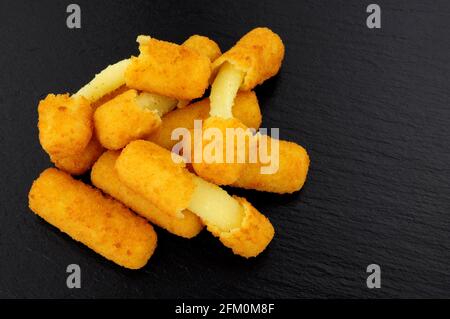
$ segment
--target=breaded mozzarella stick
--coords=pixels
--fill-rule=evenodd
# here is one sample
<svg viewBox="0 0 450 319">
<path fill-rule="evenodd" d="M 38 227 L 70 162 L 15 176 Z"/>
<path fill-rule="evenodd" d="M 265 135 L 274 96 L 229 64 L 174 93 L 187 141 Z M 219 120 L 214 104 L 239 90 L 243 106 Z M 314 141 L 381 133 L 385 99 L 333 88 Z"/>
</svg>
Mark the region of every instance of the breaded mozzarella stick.
<svg viewBox="0 0 450 319">
<path fill-rule="evenodd" d="M 210 118 L 205 121 L 203 128 L 205 130 L 210 127 L 217 127 L 224 133 L 227 128 L 244 129 L 232 112 L 238 90 L 249 90 L 273 76 L 279 71 L 284 55 L 284 46 L 279 36 L 266 28 L 256 28 L 242 37 L 233 48 L 226 52 L 213 63 L 213 74 L 217 74 L 211 88 L 210 100 L 211 100 Z M 282 193 L 291 193 L 299 190 L 303 185 L 307 175 L 309 164 L 309 158 L 305 150 L 297 144 L 265 138 L 268 149 L 272 144 L 276 145 L 276 151 L 271 151 L 267 156 L 276 157 L 278 164 L 269 174 L 263 174 L 261 170 L 262 166 L 260 156 L 255 163 L 246 160 L 245 164 L 239 163 L 210 163 L 203 161 L 192 165 L 196 173 L 203 178 L 219 185 L 230 185 L 263 191 Z M 256 153 L 261 155 L 263 149 L 260 140 L 256 144 Z M 244 151 L 248 154 L 254 145 L 249 143 Z M 234 150 L 235 154 L 238 149 L 236 144 Z M 233 142 L 226 140 L 224 144 Z"/>
<path fill-rule="evenodd" d="M 211 62 L 207 57 L 188 47 L 164 41 L 157 40 L 150 37 L 141 35 L 136 39 L 139 43 L 140 56 L 136 57 L 132 57 L 131 62 L 125 73 L 126 85 L 131 88 L 154 93 L 181 100 L 189 100 L 201 97 L 204 93 L 209 84 L 209 80 L 211 73 Z"/>
<path fill-rule="evenodd" d="M 101 98 L 92 103 L 94 110 L 96 109 L 103 104 L 111 100 L 117 96 L 129 90 L 124 84 L 123 86 L 121 86 L 117 89 L 108 93 Z"/>
<path fill-rule="evenodd" d="M 142 218 L 135 215 L 126 207 L 112 198 L 106 197 L 99 191 L 81 182 L 74 179 L 68 174 L 53 168 L 48 168 L 34 181 L 29 194 L 29 206 L 31 210 L 51 224 L 67 234 L 75 240 L 84 244 L 104 257 L 124 267 L 132 269 L 138 269 L 144 266 L 153 253 L 156 247 L 157 238 L 152 226 Z"/>
<path fill-rule="evenodd" d="M 205 56 L 212 62 L 219 57 L 222 53 L 218 44 L 214 41 L 205 36 L 197 35 L 192 35 L 181 45 L 191 49 L 192 49 L 198 53 Z M 177 104 L 177 108 L 183 108 L 190 104 L 190 100 L 179 100 Z"/>
<path fill-rule="evenodd" d="M 273 237 L 274 231 L 270 221 L 243 199 L 232 197 L 219 187 L 203 180 L 190 173 L 184 166 L 173 162 L 169 151 L 151 142 L 141 140 L 131 142 L 122 151 L 116 162 L 116 170 L 121 181 L 133 190 L 150 201 L 161 210 L 173 215 L 180 214 L 184 210 L 188 209 L 201 218 L 209 230 L 222 241 L 224 245 L 232 249 L 234 253 L 248 258 L 256 256 L 265 249 Z"/>
<path fill-rule="evenodd" d="M 186 210 L 183 212 L 184 218 L 179 218 L 170 216 L 159 209 L 149 200 L 128 188 L 119 178 L 115 169 L 115 164 L 120 152 L 107 151 L 100 157 L 93 167 L 91 173 L 91 180 L 94 185 L 100 189 L 123 203 L 134 211 L 154 224 L 159 226 L 176 235 L 187 238 L 191 238 L 197 235 L 203 228 L 203 224 L 199 218 L 191 212 Z"/>
<path fill-rule="evenodd" d="M 240 177 L 248 162 L 247 157 L 248 151 L 252 146 L 249 140 L 253 135 L 244 124 L 237 119 L 232 117 L 231 118 L 209 117 L 204 121 L 202 129 L 203 131 L 201 145 L 196 146 L 197 140 L 193 141 L 192 152 L 192 166 L 196 174 L 208 181 L 218 185 L 229 185 L 235 182 Z M 221 133 L 220 137 L 216 136 L 210 137 L 206 132 L 210 129 L 217 130 Z M 200 161 L 196 160 L 195 153 L 201 151 L 203 156 Z M 217 145 L 212 152 L 206 152 L 210 144 Z M 227 132 L 231 130 L 235 133 L 233 137 L 227 136 Z M 215 153 L 221 153 L 221 156 Z"/>
<path fill-rule="evenodd" d="M 205 36 L 197 35 L 192 35 L 185 41 L 184 41 L 182 45 L 192 49 L 199 53 L 199 54 L 207 56 L 210 61 L 214 62 L 222 53 L 218 44 L 214 41 Z"/>
</svg>

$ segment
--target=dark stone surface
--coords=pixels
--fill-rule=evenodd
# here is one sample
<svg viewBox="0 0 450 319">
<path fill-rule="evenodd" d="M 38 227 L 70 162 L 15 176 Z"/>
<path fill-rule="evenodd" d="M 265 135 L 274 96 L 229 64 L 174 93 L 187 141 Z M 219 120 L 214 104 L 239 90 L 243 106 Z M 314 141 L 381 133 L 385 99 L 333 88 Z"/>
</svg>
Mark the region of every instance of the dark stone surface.
<svg viewBox="0 0 450 319">
<path fill-rule="evenodd" d="M 68 30 L 65 25 L 67 1 L 1 1 L 0 6 L 0 120 L 1 161 L 0 244 L 0 297 L 143 297 L 147 298 L 206 297 L 245 297 L 300 298 L 309 297 L 450 297 L 450 111 L 449 107 L 450 71 L 450 6 L 448 1 L 376 1 L 382 7 L 382 30 L 369 30 L 365 25 L 367 1 L 163 1 L 76 1 L 82 7 L 82 30 Z M 257 89 L 264 117 L 263 127 L 281 127 L 281 138 L 301 143 L 309 151 L 312 163 L 306 187 L 297 194 L 283 196 L 231 189 L 232 193 L 243 194 L 271 219 L 276 229 L 276 236 L 266 252 L 256 259 L 246 260 L 234 256 L 206 231 L 193 240 L 183 240 L 158 229 L 159 246 L 148 265 L 140 271 L 129 271 L 112 264 L 36 217 L 27 207 L 27 194 L 32 181 L 50 162 L 38 143 L 36 102 L 50 92 L 74 92 L 105 66 L 137 52 L 136 35 L 145 34 L 180 43 L 193 33 L 211 36 L 224 50 L 255 26 L 268 26 L 281 36 L 286 46 L 286 58 L 280 74 Z M 82 289 L 67 290 L 65 268 L 72 262 L 82 267 Z M 382 267 L 382 289 L 366 289 L 366 266 L 373 262 Z"/>
</svg>

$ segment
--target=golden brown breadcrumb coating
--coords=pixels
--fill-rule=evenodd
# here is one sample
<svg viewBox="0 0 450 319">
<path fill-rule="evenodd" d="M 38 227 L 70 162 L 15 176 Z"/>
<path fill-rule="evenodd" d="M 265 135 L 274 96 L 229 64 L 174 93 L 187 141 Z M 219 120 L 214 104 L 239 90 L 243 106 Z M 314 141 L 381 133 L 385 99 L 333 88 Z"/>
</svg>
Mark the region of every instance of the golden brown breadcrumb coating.
<svg viewBox="0 0 450 319">
<path fill-rule="evenodd" d="M 168 215 L 156 207 L 152 202 L 128 188 L 125 184 L 121 182 L 115 169 L 115 164 L 120 152 L 107 151 L 100 157 L 93 167 L 91 173 L 91 180 L 94 185 L 106 193 L 120 201 L 140 215 L 144 217 L 154 224 L 159 226 L 176 235 L 187 238 L 191 238 L 197 235 L 203 228 L 203 224 L 199 218 L 194 214 L 186 209 L 183 213 L 185 218 L 179 218 Z"/>
<path fill-rule="evenodd" d="M 171 162 L 170 152 L 159 146 L 147 141 L 134 141 L 129 144 L 118 157 L 115 166 L 121 181 L 128 185 L 133 191 L 137 191 L 156 206 L 164 211 L 173 211 L 182 208 L 189 208 L 192 212 L 202 218 L 209 231 L 219 238 L 227 247 L 232 248 L 234 253 L 246 257 L 255 256 L 264 250 L 273 237 L 274 230 L 269 221 L 243 198 L 232 197 L 219 187 L 203 180 L 188 172 L 182 165 Z M 229 228 L 231 224 L 236 225 L 237 220 L 239 227 Z M 154 189 L 160 189 L 165 194 L 159 194 Z M 170 197 L 175 204 L 175 209 L 172 203 L 166 199 Z M 238 211 L 228 211 L 238 207 Z M 219 215 L 214 213 L 221 211 Z M 182 201 L 178 200 L 182 197 Z"/>
<path fill-rule="evenodd" d="M 144 35 L 138 35 L 139 55 L 128 57 L 106 67 L 74 94 L 48 94 L 38 105 L 39 141 L 56 168 L 48 168 L 34 181 L 28 194 L 29 208 L 38 216 L 107 259 L 125 268 L 138 269 L 144 267 L 157 247 L 157 235 L 151 223 L 183 238 L 193 238 L 205 228 L 235 254 L 247 258 L 255 257 L 263 252 L 274 238 L 275 230 L 270 221 L 244 198 L 231 195 L 221 185 L 281 194 L 299 191 L 306 182 L 310 161 L 307 151 L 296 143 L 275 139 L 277 131 L 271 131 L 272 138 L 261 129 L 262 115 L 254 88 L 278 73 L 284 60 L 285 49 L 281 38 L 267 27 L 257 27 L 245 34 L 224 54 L 216 42 L 205 36 L 194 34 L 180 44 L 160 40 Z M 90 186 L 70 176 L 84 174 L 90 170 Z"/>
<path fill-rule="evenodd" d="M 257 97 L 254 91 L 240 91 L 236 95 L 232 109 L 232 113 L 233 117 L 240 120 L 246 127 L 255 129 L 256 131 L 260 127 L 262 120 L 262 116 Z"/>
<path fill-rule="evenodd" d="M 201 162 L 192 161 L 192 167 L 197 175 L 208 181 L 220 185 L 230 185 L 243 188 L 278 193 L 291 193 L 300 190 L 304 184 L 307 176 L 310 161 L 306 150 L 298 144 L 286 141 L 278 140 L 266 136 L 263 138 L 245 138 L 245 142 L 240 147 L 234 139 L 234 163 L 225 162 L 227 152 L 225 141 L 222 150 L 223 154 L 223 163 L 209 163 L 205 157 L 205 151 L 209 146 L 210 141 L 204 137 L 202 141 L 203 151 L 203 157 Z M 246 131 L 246 127 L 236 118 L 225 119 L 217 117 L 209 117 L 204 123 L 203 128 L 203 132 L 209 128 L 219 128 L 222 133 L 223 139 L 228 142 L 226 132 L 228 128 L 236 129 L 237 128 Z M 245 158 L 244 162 L 238 161 L 236 156 L 238 148 L 244 153 Z M 194 159 L 194 153 L 200 149 L 199 146 L 191 146 L 192 153 L 191 158 Z M 249 157 L 250 152 L 256 155 L 253 163 Z M 272 144 L 278 147 L 276 152 L 272 153 Z M 261 154 L 266 154 L 263 162 Z M 193 141 L 191 142 L 200 145 L 199 141 Z M 266 145 L 261 143 L 262 139 L 266 141 Z M 265 168 L 266 172 L 262 173 Z"/>
<path fill-rule="evenodd" d="M 126 268 L 137 269 L 144 266 L 153 253 L 156 246 L 157 238 L 152 226 L 142 218 L 134 214 L 126 207 L 112 198 L 106 197 L 99 191 L 94 188 L 74 179 L 69 175 L 52 167 L 43 172 L 34 182 L 29 193 L 29 206 L 31 210 L 48 222 L 77 241 L 81 242 L 106 258 Z"/>
<path fill-rule="evenodd" d="M 225 246 L 232 249 L 233 253 L 247 258 L 256 256 L 262 252 L 267 247 L 274 235 L 274 228 L 268 219 L 258 211 L 244 198 L 233 196 L 242 206 L 244 209 L 244 216 L 240 227 L 227 231 L 223 231 L 215 225 L 210 224 L 206 224 L 207 228 L 214 236 L 218 237 Z"/>
<path fill-rule="evenodd" d="M 103 96 L 99 99 L 92 103 L 94 110 L 98 108 L 98 107 L 111 100 L 117 96 L 129 90 L 129 88 L 124 85 L 117 89 Z"/>
<path fill-rule="evenodd" d="M 121 181 L 130 188 L 153 203 L 157 207 L 170 216 L 182 218 L 183 212 L 188 206 L 195 186 L 191 177 L 187 171 L 183 162 L 177 163 L 173 162 L 170 152 L 149 141 L 138 140 L 130 143 L 123 149 L 116 162 L 115 166 Z"/>
<path fill-rule="evenodd" d="M 279 72 L 284 55 L 284 46 L 281 39 L 278 35 L 267 28 L 255 28 L 242 37 L 233 47 L 213 62 L 213 77 L 223 63 L 228 62 L 245 73 L 244 79 L 240 89 L 246 91 L 253 89 L 257 85 L 262 83 Z"/>
<path fill-rule="evenodd" d="M 203 122 L 203 132 L 211 128 L 220 129 L 222 139 L 216 141 L 217 137 L 210 139 L 204 135 L 202 141 L 193 141 L 193 144 L 200 142 L 204 149 L 192 147 L 192 158 L 194 158 L 194 151 L 202 151 L 203 157 L 201 162 L 192 161 L 192 166 L 197 175 L 208 181 L 218 185 L 230 185 L 238 179 L 246 165 L 246 158 L 244 157 L 241 162 L 238 162 L 238 153 L 246 152 L 248 148 L 248 139 L 244 136 L 236 137 L 232 139 L 228 140 L 227 135 L 227 130 L 230 129 L 236 130 L 236 133 L 243 135 L 247 131 L 247 127 L 241 123 L 238 119 L 233 118 L 227 119 L 216 117 L 210 117 Z M 219 147 L 222 153 L 222 158 L 215 158 L 216 162 L 209 162 L 206 158 L 207 155 L 205 151 L 209 146 L 219 141 Z M 227 143 L 233 143 L 233 152 L 234 156 L 230 158 L 230 162 L 226 162 L 227 150 Z M 240 137 L 244 142 L 238 151 L 238 140 Z M 217 156 L 215 149 L 211 151 L 212 157 Z"/>
<path fill-rule="evenodd" d="M 140 53 L 139 57 L 132 57 L 131 62 L 125 73 L 126 84 L 128 87 L 182 100 L 190 100 L 201 97 L 208 86 L 211 73 L 211 61 L 205 56 L 188 47 L 164 41 L 154 39 L 147 36 L 139 36 L 138 38 Z"/>
<path fill-rule="evenodd" d="M 218 44 L 214 41 L 205 36 L 197 35 L 192 35 L 181 45 L 188 47 L 194 50 L 200 54 L 207 56 L 210 60 L 212 62 L 219 57 L 222 53 Z"/>
<path fill-rule="evenodd" d="M 247 164 L 241 175 L 232 185 L 238 187 L 276 193 L 292 193 L 301 189 L 306 181 L 310 160 L 306 150 L 301 146 L 295 143 L 286 141 L 279 140 L 279 158 L 278 171 L 272 174 L 261 174 L 261 167 L 268 165 L 260 162 Z M 271 155 L 271 142 L 268 143 L 268 155 Z"/>
<path fill-rule="evenodd" d="M 171 135 L 174 129 L 181 128 L 194 129 L 194 120 L 206 120 L 209 116 L 210 106 L 209 99 L 206 98 L 191 104 L 184 108 L 172 111 L 163 116 L 161 126 L 150 135 L 148 139 L 149 140 L 169 150 L 171 150 L 178 141 L 171 139 Z M 258 129 L 261 124 L 262 118 L 260 109 L 256 95 L 253 91 L 248 91 L 244 92 L 239 92 L 236 97 L 232 110 L 234 117 L 240 120 L 245 125 L 250 128 Z"/>
<path fill-rule="evenodd" d="M 95 136 L 92 136 L 91 140 L 83 151 L 79 154 L 74 155 L 65 157 L 50 156 L 51 161 L 55 164 L 56 167 L 70 174 L 75 175 L 79 175 L 83 174 L 88 171 L 99 157 L 104 151 L 104 147 L 100 144 Z"/>
<path fill-rule="evenodd" d="M 45 151 L 52 156 L 64 157 L 78 154 L 83 151 L 91 139 L 93 132 L 93 122 L 92 120 L 93 110 L 89 102 L 83 97 L 70 97 L 69 94 L 49 94 L 44 100 L 39 101 L 38 112 L 39 118 L 38 125 L 40 142 Z"/>
<path fill-rule="evenodd" d="M 104 147 L 111 150 L 117 150 L 122 148 L 131 141 L 146 137 L 160 125 L 161 120 L 156 111 L 145 109 L 138 105 L 135 100 L 137 95 L 136 90 L 131 89 L 115 97 L 97 108 L 94 115 L 95 130 L 97 138 Z"/>
</svg>

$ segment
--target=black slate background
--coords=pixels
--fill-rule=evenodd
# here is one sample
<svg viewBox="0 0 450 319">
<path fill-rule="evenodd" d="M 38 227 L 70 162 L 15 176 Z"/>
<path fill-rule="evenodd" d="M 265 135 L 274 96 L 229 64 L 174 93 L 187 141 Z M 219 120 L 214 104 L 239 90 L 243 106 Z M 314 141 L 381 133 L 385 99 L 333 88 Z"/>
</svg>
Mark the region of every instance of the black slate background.
<svg viewBox="0 0 450 319">
<path fill-rule="evenodd" d="M 382 7 L 382 30 L 369 30 L 365 25 L 367 1 L 127 1 L 75 1 L 82 7 L 82 30 L 70 30 L 65 27 L 66 5 L 74 1 L 2 1 L 0 5 L 0 139 L 1 143 L 0 260 L 0 297 L 68 298 L 77 297 L 198 298 L 244 297 L 299 298 L 359 297 L 368 298 L 415 297 L 450 297 L 450 103 L 450 3 L 446 1 L 375 1 Z M 231 189 L 232 193 L 244 195 L 272 220 L 277 232 L 268 250 L 256 259 L 246 260 L 234 255 L 206 232 L 189 242 L 158 229 L 159 247 L 147 266 L 139 271 L 125 270 L 105 260 L 36 217 L 27 207 L 27 194 L 32 180 L 51 163 L 38 144 L 36 103 L 49 92 L 74 92 L 104 66 L 137 52 L 136 34 L 149 34 L 158 38 L 179 42 L 196 33 L 213 37 L 225 51 L 242 35 L 255 26 L 269 26 L 284 39 L 287 55 L 280 74 L 257 89 L 264 117 L 263 127 L 281 127 L 281 138 L 301 143 L 309 151 L 312 163 L 306 187 L 297 194 L 283 196 Z M 382 289 L 366 289 L 366 266 L 373 262 L 382 267 Z M 82 289 L 66 289 L 66 265 L 76 263 L 82 267 Z"/>
</svg>

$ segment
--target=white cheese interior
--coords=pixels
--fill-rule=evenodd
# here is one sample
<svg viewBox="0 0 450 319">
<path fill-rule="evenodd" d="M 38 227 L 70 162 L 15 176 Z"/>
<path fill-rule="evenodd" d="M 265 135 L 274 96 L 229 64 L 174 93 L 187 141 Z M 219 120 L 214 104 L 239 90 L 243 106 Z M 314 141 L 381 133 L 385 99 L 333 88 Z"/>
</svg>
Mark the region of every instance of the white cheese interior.
<svg viewBox="0 0 450 319">
<path fill-rule="evenodd" d="M 208 224 L 212 224 L 218 227 L 223 231 L 228 231 L 235 228 L 240 228 L 244 214 L 242 206 L 224 190 L 214 184 L 208 182 L 196 176 L 194 176 L 196 187 L 189 206 L 188 209 L 196 214 Z"/>
<path fill-rule="evenodd" d="M 211 102 L 210 115 L 223 118 L 233 118 L 232 109 L 236 95 L 242 82 L 244 77 L 244 73 L 233 66 L 232 64 L 225 62 L 220 68 L 218 73 L 211 87 L 210 100 Z"/>
<path fill-rule="evenodd" d="M 152 93 L 142 92 L 136 98 L 136 103 L 143 108 L 156 111 L 160 117 L 167 113 L 175 108 L 178 102 L 176 99 L 171 98 Z"/>
</svg>

